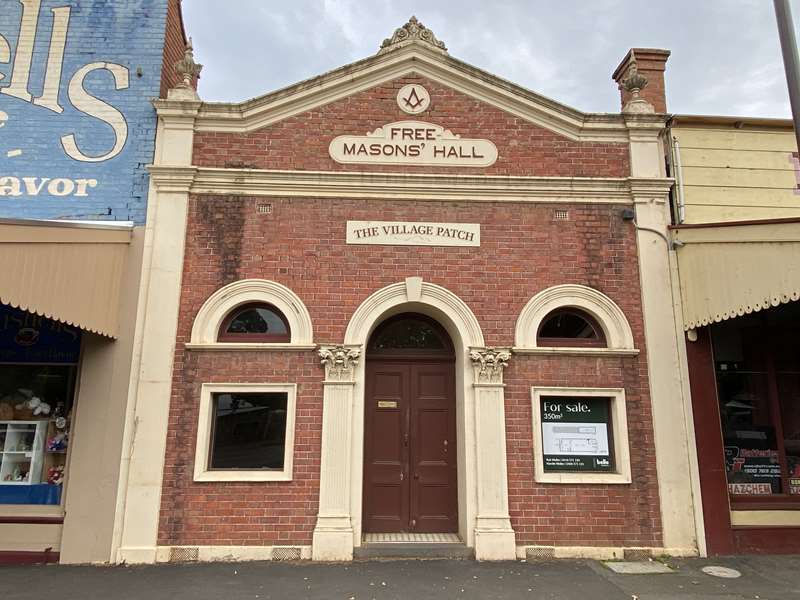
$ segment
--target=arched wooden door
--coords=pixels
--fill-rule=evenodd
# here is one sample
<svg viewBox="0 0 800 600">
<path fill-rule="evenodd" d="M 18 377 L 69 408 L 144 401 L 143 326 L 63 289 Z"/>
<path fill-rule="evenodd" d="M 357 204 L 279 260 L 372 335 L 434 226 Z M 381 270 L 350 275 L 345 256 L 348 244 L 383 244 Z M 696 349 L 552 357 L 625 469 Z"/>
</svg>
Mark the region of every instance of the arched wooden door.
<svg viewBox="0 0 800 600">
<path fill-rule="evenodd" d="M 458 528 L 457 461 L 455 383 L 455 359 L 452 341 L 440 325 L 424 315 L 405 313 L 386 320 L 375 331 L 368 342 L 366 362 L 363 529 L 365 533 L 431 533 L 456 532 Z"/>
</svg>

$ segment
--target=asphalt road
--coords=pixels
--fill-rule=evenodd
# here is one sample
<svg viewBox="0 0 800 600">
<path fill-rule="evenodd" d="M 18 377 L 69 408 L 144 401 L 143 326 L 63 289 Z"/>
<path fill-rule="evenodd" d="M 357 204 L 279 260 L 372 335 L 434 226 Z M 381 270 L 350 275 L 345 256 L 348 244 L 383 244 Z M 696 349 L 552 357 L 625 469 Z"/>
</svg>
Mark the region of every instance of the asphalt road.
<svg viewBox="0 0 800 600">
<path fill-rule="evenodd" d="M 657 600 L 676 598 L 783 600 L 800 600 L 800 556 L 790 557 L 748 557 L 729 559 L 674 560 L 669 563 L 677 569 L 674 573 L 653 575 L 620 575 L 613 573 L 600 563 L 589 561 L 478 563 L 473 561 L 427 560 L 366 561 L 347 564 L 277 563 L 224 563 L 121 567 L 84 567 L 62 566 L 0 567 L 0 588 L 3 600 L 70 600 L 140 599 L 201 600 L 205 599 L 236 600 L 333 599 L 338 600 L 443 599 L 535 599 L 594 600 L 600 599 Z M 739 579 L 719 579 L 705 574 L 699 569 L 710 564 L 731 567 L 743 573 Z"/>
</svg>

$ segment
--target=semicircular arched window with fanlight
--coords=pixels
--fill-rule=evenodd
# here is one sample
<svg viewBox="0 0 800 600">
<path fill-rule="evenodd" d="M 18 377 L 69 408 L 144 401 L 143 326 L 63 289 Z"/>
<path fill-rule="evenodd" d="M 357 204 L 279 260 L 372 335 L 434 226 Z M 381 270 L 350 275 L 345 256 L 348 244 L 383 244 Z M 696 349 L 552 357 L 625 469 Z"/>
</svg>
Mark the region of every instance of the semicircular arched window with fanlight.
<svg viewBox="0 0 800 600">
<path fill-rule="evenodd" d="M 287 343 L 291 341 L 291 333 L 289 324 L 285 316 L 276 307 L 266 303 L 250 303 L 235 308 L 227 315 L 220 326 L 217 338 L 218 342 L 259 343 Z"/>
<path fill-rule="evenodd" d="M 587 313 L 581 310 L 573 308 L 559 308 L 548 314 L 541 322 L 537 335 L 537 345 L 543 347 L 590 347 L 603 348 L 607 347 L 606 337 L 597 320 Z"/>
</svg>

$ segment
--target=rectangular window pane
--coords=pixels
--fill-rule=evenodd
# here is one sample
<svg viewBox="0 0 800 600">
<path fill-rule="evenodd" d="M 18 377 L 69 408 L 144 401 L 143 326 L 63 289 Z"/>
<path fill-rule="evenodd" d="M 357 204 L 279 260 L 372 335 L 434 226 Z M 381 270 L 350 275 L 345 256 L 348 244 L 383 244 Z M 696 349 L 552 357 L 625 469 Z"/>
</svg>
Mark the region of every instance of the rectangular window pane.
<svg viewBox="0 0 800 600">
<path fill-rule="evenodd" d="M 716 377 L 729 492 L 738 495 L 766 495 L 782 493 L 781 471 L 778 442 L 769 399 L 769 380 L 764 359 L 763 344 L 763 329 L 755 317 L 751 316 L 713 326 L 712 330 L 716 365 Z"/>
<path fill-rule="evenodd" d="M 543 467 L 545 472 L 573 471 L 586 472 L 608 472 L 614 469 L 612 434 L 610 419 L 610 398 L 570 397 L 541 397 Z"/>
<path fill-rule="evenodd" d="M 213 421 L 212 443 L 209 469 L 283 469 L 285 445 L 288 394 L 284 392 L 272 392 L 270 393 L 218 393 L 212 395 Z"/>
<path fill-rule="evenodd" d="M 800 495 L 800 373 L 777 373 L 777 385 L 781 409 L 781 415 L 787 464 L 789 475 L 789 494 Z"/>
<path fill-rule="evenodd" d="M 61 494 L 65 475 L 69 427 L 77 367 L 60 365 L 0 364 L 0 504 L 21 504 L 58 505 L 61 501 Z"/>
</svg>

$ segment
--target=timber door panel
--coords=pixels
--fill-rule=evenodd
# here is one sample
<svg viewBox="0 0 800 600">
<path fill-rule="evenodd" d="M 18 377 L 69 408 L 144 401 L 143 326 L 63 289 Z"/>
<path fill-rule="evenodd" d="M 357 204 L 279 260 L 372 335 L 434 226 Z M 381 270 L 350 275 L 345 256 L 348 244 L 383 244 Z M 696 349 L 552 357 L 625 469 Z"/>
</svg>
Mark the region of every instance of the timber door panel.
<svg viewBox="0 0 800 600">
<path fill-rule="evenodd" d="M 412 382 L 410 467 L 412 475 L 411 492 L 411 514 L 413 531 L 422 533 L 437 532 L 457 532 L 457 485 L 455 429 L 454 377 L 453 362 L 429 365 L 415 365 L 411 367 Z"/>
<path fill-rule="evenodd" d="M 409 364 L 379 363 L 368 369 L 365 418 L 364 497 L 365 531 L 378 533 L 403 532 L 409 520 L 409 481 L 407 475 L 408 449 L 406 440 L 408 403 L 410 392 Z"/>
<path fill-rule="evenodd" d="M 457 469 L 455 406 L 455 382 L 453 361 L 407 361 L 367 360 L 365 407 L 364 500 L 364 531 L 375 533 L 414 532 L 457 532 Z"/>
</svg>

